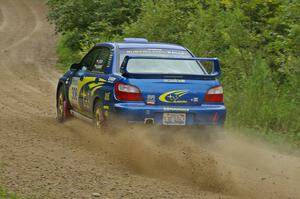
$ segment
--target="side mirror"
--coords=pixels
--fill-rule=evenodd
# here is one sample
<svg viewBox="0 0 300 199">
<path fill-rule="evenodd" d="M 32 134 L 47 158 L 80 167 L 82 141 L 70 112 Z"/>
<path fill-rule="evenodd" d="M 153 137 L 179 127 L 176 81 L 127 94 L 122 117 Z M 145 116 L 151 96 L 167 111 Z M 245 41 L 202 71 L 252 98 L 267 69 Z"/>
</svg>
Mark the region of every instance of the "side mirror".
<svg viewBox="0 0 300 199">
<path fill-rule="evenodd" d="M 79 63 L 75 63 L 71 65 L 70 70 L 74 70 L 73 71 L 75 70 L 76 71 L 80 69 L 81 67 Z"/>
</svg>

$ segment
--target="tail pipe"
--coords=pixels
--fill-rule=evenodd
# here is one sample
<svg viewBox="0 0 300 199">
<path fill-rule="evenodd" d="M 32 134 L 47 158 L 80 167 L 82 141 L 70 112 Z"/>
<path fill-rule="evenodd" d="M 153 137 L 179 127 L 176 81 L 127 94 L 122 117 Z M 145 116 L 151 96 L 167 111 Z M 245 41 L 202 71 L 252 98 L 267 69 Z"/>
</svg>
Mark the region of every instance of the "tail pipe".
<svg viewBox="0 0 300 199">
<path fill-rule="evenodd" d="M 145 118 L 144 123 L 145 124 L 149 125 L 153 125 L 154 123 L 154 118 Z"/>
</svg>

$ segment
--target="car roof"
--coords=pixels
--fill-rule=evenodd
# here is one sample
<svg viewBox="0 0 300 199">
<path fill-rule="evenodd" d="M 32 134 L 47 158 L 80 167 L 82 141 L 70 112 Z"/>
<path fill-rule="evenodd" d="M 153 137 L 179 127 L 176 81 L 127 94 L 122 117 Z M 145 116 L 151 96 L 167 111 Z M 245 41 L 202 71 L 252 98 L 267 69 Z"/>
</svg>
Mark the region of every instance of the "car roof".
<svg viewBox="0 0 300 199">
<path fill-rule="evenodd" d="M 154 42 L 147 42 L 143 43 L 137 42 L 116 42 L 114 43 L 105 43 L 108 44 L 116 46 L 120 49 L 125 49 L 142 48 L 160 49 L 168 49 L 181 50 L 185 50 L 187 49 L 179 45 L 175 44 L 162 43 Z M 104 43 L 99 43 L 95 45 L 97 46 L 102 44 Z"/>
<path fill-rule="evenodd" d="M 119 42 L 121 43 L 116 43 L 119 47 L 120 49 L 127 48 L 153 48 L 168 49 L 185 50 L 187 50 L 183 47 L 175 44 L 159 43 L 154 42 L 140 43 L 133 43 Z"/>
</svg>

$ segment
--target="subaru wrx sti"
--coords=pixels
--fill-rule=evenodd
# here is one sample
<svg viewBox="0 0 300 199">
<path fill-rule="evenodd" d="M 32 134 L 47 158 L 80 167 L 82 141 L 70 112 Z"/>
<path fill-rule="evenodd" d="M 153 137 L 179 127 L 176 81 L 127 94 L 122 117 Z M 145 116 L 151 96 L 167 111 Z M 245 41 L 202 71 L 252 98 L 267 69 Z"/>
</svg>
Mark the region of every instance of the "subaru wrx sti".
<svg viewBox="0 0 300 199">
<path fill-rule="evenodd" d="M 226 110 L 223 100 L 223 89 L 218 79 L 221 74 L 218 58 L 197 58 L 186 48 L 175 44 L 153 43 L 141 38 L 128 38 L 121 42 L 116 43 L 111 42 L 96 44 L 83 58 L 80 63 L 73 64 L 70 68 L 59 80 L 57 88 L 57 120 L 62 122 L 72 115 L 80 117 L 94 122 L 96 126 L 100 128 L 109 122 L 120 120 L 131 123 L 138 123 L 155 125 L 176 126 L 223 126 L 226 115 Z M 206 70 L 205 63 L 211 64 L 211 71 Z"/>
</svg>

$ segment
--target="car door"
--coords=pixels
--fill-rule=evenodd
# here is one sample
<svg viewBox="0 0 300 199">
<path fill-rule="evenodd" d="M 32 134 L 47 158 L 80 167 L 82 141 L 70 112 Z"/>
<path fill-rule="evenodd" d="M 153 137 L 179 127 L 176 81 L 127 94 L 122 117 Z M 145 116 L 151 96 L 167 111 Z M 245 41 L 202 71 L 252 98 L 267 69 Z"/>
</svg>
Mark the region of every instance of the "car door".
<svg viewBox="0 0 300 199">
<path fill-rule="evenodd" d="M 87 86 L 95 81 L 96 77 L 92 77 L 89 75 L 95 61 L 100 52 L 100 48 L 93 48 L 82 60 L 80 64 L 80 70 L 76 71 L 72 76 L 70 80 L 70 86 L 68 94 L 69 95 L 70 103 L 73 109 L 78 112 L 85 114 L 86 110 L 88 109 L 89 103 L 89 99 Z"/>
<path fill-rule="evenodd" d="M 93 114 L 93 110 L 94 100 L 96 97 L 102 101 L 103 103 L 106 93 L 106 99 L 108 95 L 109 94 L 105 91 L 110 90 L 109 86 L 110 84 L 108 81 L 109 75 L 111 72 L 111 68 L 112 62 L 113 52 L 111 48 L 106 46 L 99 46 L 98 48 L 97 55 L 92 66 L 92 67 L 91 71 L 88 71 L 86 76 L 90 78 L 90 79 L 95 81 L 88 84 L 87 83 L 85 95 L 89 99 L 85 105 L 84 103 L 84 109 L 87 115 L 92 116 Z"/>
</svg>

